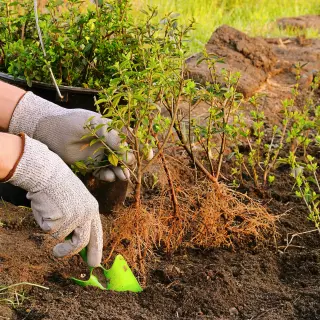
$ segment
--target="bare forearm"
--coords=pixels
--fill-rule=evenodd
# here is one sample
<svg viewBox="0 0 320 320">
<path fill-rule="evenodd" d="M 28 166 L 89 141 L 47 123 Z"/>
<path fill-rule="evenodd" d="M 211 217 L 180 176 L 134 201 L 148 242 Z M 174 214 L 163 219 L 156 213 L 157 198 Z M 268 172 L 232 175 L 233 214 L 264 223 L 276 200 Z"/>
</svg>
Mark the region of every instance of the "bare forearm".
<svg viewBox="0 0 320 320">
<path fill-rule="evenodd" d="M 21 98 L 25 93 L 25 91 L 17 87 L 8 84 L 4 82 L 0 81 L 0 131 L 8 131 L 9 123 L 15 108 L 17 104 Z"/>
<path fill-rule="evenodd" d="M 20 157 L 22 152 L 23 144 L 21 137 L 9 134 L 4 133 L 0 133 L 0 181 L 6 178 L 9 174 L 14 168 Z"/>
</svg>

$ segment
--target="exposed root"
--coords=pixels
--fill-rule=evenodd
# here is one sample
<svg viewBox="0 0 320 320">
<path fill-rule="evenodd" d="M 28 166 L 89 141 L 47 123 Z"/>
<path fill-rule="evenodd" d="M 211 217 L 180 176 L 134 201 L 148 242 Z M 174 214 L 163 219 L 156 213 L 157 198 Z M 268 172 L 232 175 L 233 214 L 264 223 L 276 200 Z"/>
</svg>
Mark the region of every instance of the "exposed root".
<svg viewBox="0 0 320 320">
<path fill-rule="evenodd" d="M 154 255 L 153 254 L 155 248 L 158 244 L 158 240 L 162 233 L 164 225 L 161 223 L 159 218 L 153 210 L 149 211 L 141 207 L 140 209 L 132 208 L 127 208 L 118 214 L 118 217 L 113 222 L 113 223 L 107 245 L 110 250 L 109 256 L 105 259 L 105 263 L 109 261 L 114 252 L 123 254 L 133 269 L 138 270 L 141 275 L 146 274 L 146 263 L 147 259 Z"/>
<path fill-rule="evenodd" d="M 214 189 L 206 194 L 198 213 L 194 217 L 194 228 L 192 232 L 191 244 L 207 248 L 225 246 L 231 247 L 253 241 L 258 242 L 265 241 L 271 233 L 275 233 L 275 222 L 276 218 L 268 213 L 265 207 L 260 204 L 249 197 L 240 193 L 235 192 L 221 183 L 218 193 Z"/>
<path fill-rule="evenodd" d="M 302 232 L 291 234 L 287 234 L 286 241 L 286 246 L 281 246 L 278 248 L 284 248 L 282 252 L 284 253 L 289 247 L 300 248 L 305 248 L 302 246 L 292 245 L 293 240 L 297 237 L 299 237 L 303 235 L 311 233 L 316 232 L 320 233 L 320 231 L 317 227 L 316 229 L 314 229 Z M 290 240 L 289 238 L 290 236 Z"/>
<path fill-rule="evenodd" d="M 158 163 L 156 169 L 159 179 L 154 194 L 143 200 L 140 208 L 127 208 L 120 212 L 113 223 L 107 245 L 110 250 L 109 260 L 114 252 L 119 252 L 125 256 L 129 263 L 144 279 L 148 268 L 147 264 L 155 255 L 155 250 L 160 249 L 164 252 L 171 253 L 181 247 L 199 247 L 203 248 L 226 247 L 236 248 L 249 243 L 255 245 L 271 238 L 275 233 L 275 217 L 269 214 L 264 206 L 245 195 L 228 188 L 221 182 L 218 187 L 206 179 L 195 180 L 193 169 L 178 162 L 172 161 L 167 163 L 168 168 L 164 168 Z M 178 207 L 172 206 L 172 197 L 173 187 Z M 170 171 L 170 183 L 167 182 L 165 169 Z M 150 172 L 151 178 L 155 172 Z M 148 178 L 144 181 L 148 184 Z"/>
</svg>

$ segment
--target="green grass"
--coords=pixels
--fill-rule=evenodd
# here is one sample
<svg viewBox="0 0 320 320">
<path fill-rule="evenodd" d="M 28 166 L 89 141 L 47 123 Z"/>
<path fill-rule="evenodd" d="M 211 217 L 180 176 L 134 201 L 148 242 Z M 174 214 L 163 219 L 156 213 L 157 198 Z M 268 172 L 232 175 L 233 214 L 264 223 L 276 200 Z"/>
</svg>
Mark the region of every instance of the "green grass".
<svg viewBox="0 0 320 320">
<path fill-rule="evenodd" d="M 22 287 L 24 286 L 28 286 L 37 287 L 43 289 L 49 290 L 49 288 L 37 284 L 26 282 L 22 282 L 20 283 L 14 284 L 7 286 L 0 285 L 0 304 L 5 304 L 9 305 L 13 307 L 17 307 L 23 304 L 23 302 L 27 299 L 24 292 L 22 291 Z M 0 314 L 0 318 L 1 320 L 1 316 Z"/>
<path fill-rule="evenodd" d="M 277 18 L 291 16 L 295 16 L 307 14 L 320 14 L 320 0 L 170 0 L 132 0 L 135 9 L 138 10 L 143 8 L 147 5 L 158 7 L 160 17 L 169 12 L 177 12 L 181 14 L 181 23 L 185 23 L 193 17 L 195 18 L 197 23 L 196 28 L 192 36 L 191 52 L 196 52 L 202 49 L 215 29 L 223 24 L 227 24 L 247 33 L 252 36 L 264 36 L 268 37 L 277 36 L 290 36 L 295 35 L 302 31 L 292 30 L 287 31 L 279 30 L 275 22 Z M 306 30 L 306 37 L 315 37 L 319 36 L 319 31 L 315 30 Z"/>
</svg>

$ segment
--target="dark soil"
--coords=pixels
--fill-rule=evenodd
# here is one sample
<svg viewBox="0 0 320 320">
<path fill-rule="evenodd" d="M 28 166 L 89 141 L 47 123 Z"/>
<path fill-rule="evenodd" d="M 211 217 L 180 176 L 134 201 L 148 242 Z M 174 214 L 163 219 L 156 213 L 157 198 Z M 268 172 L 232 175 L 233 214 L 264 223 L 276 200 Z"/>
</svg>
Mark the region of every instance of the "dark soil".
<svg viewBox="0 0 320 320">
<path fill-rule="evenodd" d="M 0 303 L 0 319 L 61 320 L 69 319 L 132 320 L 188 319 L 245 320 L 311 320 L 320 319 L 320 237 L 318 232 L 307 233 L 295 237 L 290 246 L 286 247 L 287 242 L 293 234 L 310 231 L 315 227 L 307 219 L 307 212 L 301 201 L 292 195 L 292 183 L 289 176 L 289 169 L 285 166 L 281 166 L 276 173 L 276 181 L 271 190 L 263 197 L 251 190 L 250 195 L 261 200 L 268 208 L 270 212 L 278 217 L 277 227 L 278 235 L 267 244 L 256 247 L 249 247 L 232 250 L 220 248 L 212 250 L 190 249 L 182 249 L 171 256 L 159 252 L 154 260 L 147 276 L 146 286 L 140 294 L 128 293 L 103 292 L 94 288 L 82 288 L 73 284 L 68 278 L 72 275 L 78 277 L 87 272 L 80 258 L 76 256 L 66 260 L 58 260 L 52 257 L 51 249 L 54 243 L 50 236 L 43 234 L 34 221 L 30 211 L 0 202 L 0 221 L 3 225 L 0 229 L 0 284 L 8 285 L 25 281 L 47 286 L 49 290 L 25 286 L 18 291 L 25 290 L 27 299 L 24 303 L 12 309 Z M 252 70 L 261 69 L 261 74 L 269 74 L 261 82 L 258 89 L 269 93 L 268 109 L 271 115 L 276 113 L 276 109 L 271 109 L 272 101 L 277 101 L 289 92 L 293 74 L 289 64 L 300 56 L 305 60 L 312 59 L 319 49 L 319 42 L 313 40 L 306 45 L 298 39 L 282 40 L 276 39 L 260 42 L 258 48 L 265 53 L 259 57 L 259 52 L 254 49 L 252 55 L 246 52 L 246 41 L 252 45 L 251 39 L 244 38 L 242 50 L 237 44 L 237 50 L 248 59 L 261 60 L 261 64 L 253 63 Z M 273 71 L 281 55 L 287 57 L 288 63 L 281 62 L 278 73 Z M 102 216 L 105 231 L 111 216 Z M 229 34 L 229 39 L 236 39 L 235 31 Z M 317 61 L 311 60 L 312 68 L 317 68 Z M 311 70 L 306 67 L 305 74 L 310 74 Z M 272 49 L 263 49 L 266 44 Z M 272 86 L 267 82 L 272 77 Z"/>
<path fill-rule="evenodd" d="M 303 205 L 291 195 L 288 172 L 278 172 L 278 183 L 273 189 L 273 196 L 268 205 L 271 211 L 279 217 L 278 228 L 279 235 L 277 241 L 258 248 L 250 248 L 234 251 L 223 249 L 210 250 L 190 249 L 182 250 L 172 256 L 159 255 L 149 273 L 146 287 L 141 294 L 105 292 L 92 288 L 82 288 L 75 285 L 67 278 L 71 276 L 79 276 L 86 272 L 79 257 L 74 257 L 68 260 L 57 260 L 52 257 L 51 250 L 53 242 L 48 235 L 41 234 L 33 220 L 30 212 L 7 204 L 0 207 L 0 221 L 5 224 L 0 230 L 0 283 L 9 284 L 25 281 L 45 285 L 49 290 L 35 288 L 27 289 L 28 300 L 21 306 L 17 307 L 9 319 L 48 319 L 52 320 L 73 319 L 112 319 L 116 320 L 135 319 L 261 319 L 277 320 L 304 319 L 308 320 L 320 319 L 320 238 L 318 233 L 311 233 L 295 238 L 290 247 L 284 252 L 287 236 L 294 233 L 312 230 L 314 226 L 306 220 L 307 213 Z M 103 217 L 103 222 L 106 226 L 108 220 Z M 2 314 L 9 311 L 3 307 Z"/>
</svg>

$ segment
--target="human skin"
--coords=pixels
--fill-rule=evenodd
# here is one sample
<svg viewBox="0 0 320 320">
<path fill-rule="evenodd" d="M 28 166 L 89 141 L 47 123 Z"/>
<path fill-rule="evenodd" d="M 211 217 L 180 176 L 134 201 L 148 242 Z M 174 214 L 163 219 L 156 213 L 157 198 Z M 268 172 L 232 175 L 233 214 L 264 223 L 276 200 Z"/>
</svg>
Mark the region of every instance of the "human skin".
<svg viewBox="0 0 320 320">
<path fill-rule="evenodd" d="M 18 136 L 0 132 L 0 180 L 6 179 L 6 177 L 14 167 L 20 156 L 22 152 L 22 139 Z M 17 104 L 21 98 L 25 93 L 25 91 L 17 87 L 8 84 L 4 82 L 0 81 L 0 131 L 8 132 L 9 123 L 15 108 Z"/>
<path fill-rule="evenodd" d="M 0 131 L 5 132 L 7 132 L 11 118 L 16 106 L 26 91 L 23 90 L 17 87 L 11 85 L 4 82 L 0 81 Z"/>
<path fill-rule="evenodd" d="M 21 155 L 23 147 L 22 139 L 18 136 L 13 135 L 5 133 L 0 133 L 0 181 L 5 179 L 9 174 L 14 167 Z"/>
</svg>

